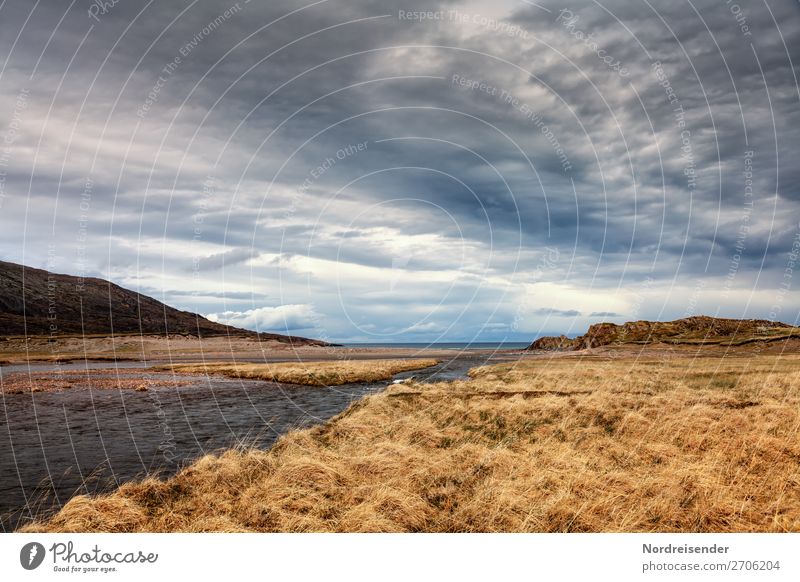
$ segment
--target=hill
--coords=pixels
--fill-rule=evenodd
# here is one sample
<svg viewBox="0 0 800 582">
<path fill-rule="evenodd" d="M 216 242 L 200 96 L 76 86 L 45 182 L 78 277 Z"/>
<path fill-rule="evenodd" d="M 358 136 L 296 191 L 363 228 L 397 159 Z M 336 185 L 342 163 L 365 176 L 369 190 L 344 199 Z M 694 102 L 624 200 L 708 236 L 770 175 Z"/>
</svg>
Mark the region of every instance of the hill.
<svg viewBox="0 0 800 582">
<path fill-rule="evenodd" d="M 18 336 L 123 335 L 127 334 L 162 335 L 176 334 L 203 337 L 225 336 L 248 337 L 296 344 L 327 345 L 321 341 L 277 334 L 259 333 L 213 322 L 197 314 L 176 309 L 145 295 L 129 290 L 103 279 L 78 277 L 54 273 L 0 260 L 0 336 Z"/>
<path fill-rule="evenodd" d="M 657 343 L 680 345 L 711 345 L 734 346 L 757 342 L 767 342 L 800 337 L 800 328 L 796 328 L 784 323 L 765 320 L 748 320 L 717 318 L 706 316 L 695 316 L 668 322 L 636 321 L 619 325 L 612 323 L 601 323 L 590 326 L 586 334 L 575 338 L 563 336 L 538 338 L 529 346 L 528 350 L 577 350 L 610 345 L 643 345 Z"/>
</svg>

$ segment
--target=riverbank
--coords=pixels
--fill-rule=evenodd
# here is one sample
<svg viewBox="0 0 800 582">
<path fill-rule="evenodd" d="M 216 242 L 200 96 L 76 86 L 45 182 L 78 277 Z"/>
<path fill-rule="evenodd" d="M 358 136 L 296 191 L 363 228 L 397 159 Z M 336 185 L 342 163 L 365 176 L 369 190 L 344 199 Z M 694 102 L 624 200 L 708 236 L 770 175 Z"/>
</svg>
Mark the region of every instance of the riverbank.
<svg viewBox="0 0 800 582">
<path fill-rule="evenodd" d="M 149 479 L 127 484 L 108 496 L 74 498 L 52 519 L 27 526 L 24 531 L 623 531 L 704 532 L 800 531 L 800 357 L 754 355 L 750 358 L 666 357 L 631 354 L 629 358 L 604 356 L 528 359 L 473 369 L 472 380 L 430 384 L 404 383 L 364 398 L 324 425 L 286 434 L 269 451 L 241 450 L 205 456 L 168 480 Z"/>
<path fill-rule="evenodd" d="M 77 369 L 54 366 L 55 370 L 5 373 L 0 367 L 0 393 L 6 395 L 49 392 L 63 392 L 69 390 L 127 390 L 146 391 L 150 389 L 176 388 L 196 384 L 198 379 L 214 376 L 309 386 L 325 387 L 356 383 L 368 383 L 391 379 L 395 374 L 428 368 L 441 362 L 436 359 L 417 358 L 404 360 L 354 360 L 265 363 L 226 363 L 212 362 L 185 364 L 164 364 L 141 368 L 114 367 Z"/>
<path fill-rule="evenodd" d="M 119 368 L 99 369 L 93 368 L 81 370 L 69 369 L 49 371 L 3 373 L 0 369 L 0 392 L 4 395 L 17 395 L 29 393 L 47 393 L 77 390 L 126 390 L 145 391 L 152 387 L 165 388 L 175 388 L 192 384 L 188 379 L 175 379 L 170 372 L 121 367 Z"/>
<path fill-rule="evenodd" d="M 251 379 L 311 386 L 336 386 L 353 383 L 385 381 L 391 379 L 395 374 L 432 367 L 441 362 L 435 359 L 418 359 L 402 360 L 372 360 L 368 361 L 350 360 L 311 362 L 287 362 L 267 364 L 261 363 L 217 363 L 173 364 L 160 367 L 157 369 L 171 371 L 177 374 L 193 374 L 220 375 L 232 378 Z"/>
<path fill-rule="evenodd" d="M 465 378 L 469 369 L 489 361 L 501 361 L 508 356 L 490 353 L 451 353 L 436 366 L 424 367 L 436 361 L 418 350 L 415 357 L 378 360 L 375 353 L 359 351 L 366 359 L 357 361 L 349 352 L 337 360 L 298 361 L 299 354 L 291 354 L 278 364 L 243 363 L 247 367 L 279 369 L 310 385 L 202 373 L 190 374 L 154 369 L 158 362 L 77 361 L 68 363 L 36 362 L 0 367 L 0 397 L 4 401 L 0 422 L 8 438 L 0 441 L 0 531 L 14 530 L 34 519 L 52 514 L 77 493 L 96 494 L 116 489 L 120 484 L 152 474 L 165 479 L 205 454 L 231 448 L 254 447 L 267 450 L 285 432 L 318 424 L 343 411 L 352 401 L 384 389 L 391 376 L 373 383 L 376 374 L 394 373 L 394 378 L 427 382 Z M 355 381 L 344 384 L 320 386 L 317 381 L 328 377 L 318 371 L 331 367 L 345 373 L 335 378 Z M 211 361 L 208 366 L 231 364 Z"/>
</svg>

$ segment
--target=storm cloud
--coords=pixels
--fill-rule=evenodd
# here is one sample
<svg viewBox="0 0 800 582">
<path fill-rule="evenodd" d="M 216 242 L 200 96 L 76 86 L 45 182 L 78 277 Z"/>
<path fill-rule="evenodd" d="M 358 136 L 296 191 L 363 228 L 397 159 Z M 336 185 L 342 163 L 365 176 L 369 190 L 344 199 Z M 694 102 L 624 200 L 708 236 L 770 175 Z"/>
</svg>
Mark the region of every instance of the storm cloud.
<svg viewBox="0 0 800 582">
<path fill-rule="evenodd" d="M 202 1 L 14 2 L 0 6 L 0 258 L 69 273 L 102 276 L 175 305 L 263 331 L 290 331 L 337 341 L 527 340 L 546 332 L 581 333 L 598 319 L 668 319 L 699 314 L 777 319 L 795 324 L 799 315 L 793 268 L 800 250 L 800 5 L 793 0 L 727 3 L 719 0 L 696 2 L 458 2 L 402 3 L 379 0 L 256 3 Z"/>
</svg>

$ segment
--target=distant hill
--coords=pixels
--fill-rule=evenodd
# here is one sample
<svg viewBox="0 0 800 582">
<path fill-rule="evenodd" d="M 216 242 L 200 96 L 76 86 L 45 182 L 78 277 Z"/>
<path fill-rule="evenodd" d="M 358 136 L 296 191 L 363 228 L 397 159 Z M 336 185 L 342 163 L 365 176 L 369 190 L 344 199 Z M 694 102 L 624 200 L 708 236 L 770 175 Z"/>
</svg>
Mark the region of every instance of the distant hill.
<svg viewBox="0 0 800 582">
<path fill-rule="evenodd" d="M 324 342 L 300 337 L 255 332 L 213 322 L 197 314 L 176 309 L 152 298 L 129 290 L 100 278 L 83 278 L 58 274 L 9 262 L 0 261 L 0 336 L 71 335 L 114 335 L 131 334 L 156 335 L 178 334 L 204 337 L 223 336 L 250 337 L 296 344 L 328 345 Z"/>
<path fill-rule="evenodd" d="M 619 325 L 612 323 L 601 323 L 590 326 L 586 334 L 575 338 L 563 336 L 538 338 L 529 346 L 528 350 L 577 350 L 609 345 L 666 343 L 676 345 L 728 345 L 733 346 L 756 342 L 767 342 L 800 337 L 800 328 L 796 328 L 784 323 L 765 320 L 747 320 L 716 318 L 705 316 L 696 316 L 668 322 L 636 321 Z"/>
</svg>

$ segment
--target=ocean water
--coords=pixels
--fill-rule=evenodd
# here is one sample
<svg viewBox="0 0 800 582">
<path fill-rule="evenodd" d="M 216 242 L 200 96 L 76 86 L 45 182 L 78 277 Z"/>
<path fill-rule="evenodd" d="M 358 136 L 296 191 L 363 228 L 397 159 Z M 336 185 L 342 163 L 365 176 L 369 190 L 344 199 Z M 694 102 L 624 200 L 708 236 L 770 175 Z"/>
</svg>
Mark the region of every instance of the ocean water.
<svg viewBox="0 0 800 582">
<path fill-rule="evenodd" d="M 527 348 L 531 342 L 408 342 L 406 343 L 347 343 L 341 344 L 346 347 L 357 348 L 384 348 L 389 349 L 393 348 L 420 349 L 474 350 L 518 350 Z"/>
</svg>

